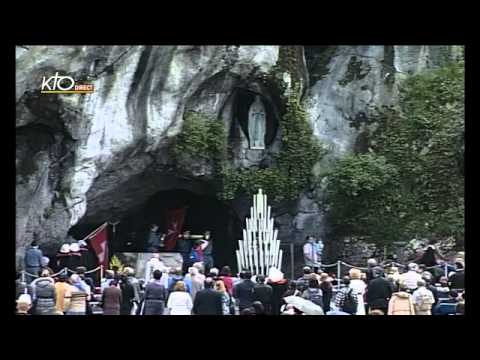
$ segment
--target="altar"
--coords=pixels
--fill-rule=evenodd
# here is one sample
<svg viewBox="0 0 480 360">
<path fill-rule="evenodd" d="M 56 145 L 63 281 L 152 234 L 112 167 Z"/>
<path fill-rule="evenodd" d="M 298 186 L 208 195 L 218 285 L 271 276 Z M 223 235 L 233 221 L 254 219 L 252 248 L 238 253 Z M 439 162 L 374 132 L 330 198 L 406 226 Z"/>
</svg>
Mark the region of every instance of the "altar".
<svg viewBox="0 0 480 360">
<path fill-rule="evenodd" d="M 154 253 L 142 253 L 124 252 L 122 253 L 116 253 L 114 254 L 121 262 L 124 266 L 131 266 L 135 269 L 135 273 L 138 278 L 144 278 L 146 269 L 146 264 L 152 257 Z M 160 261 L 162 261 L 165 266 L 169 268 L 181 268 L 183 264 L 183 260 L 181 254 L 178 252 L 160 252 L 156 253 Z"/>
</svg>

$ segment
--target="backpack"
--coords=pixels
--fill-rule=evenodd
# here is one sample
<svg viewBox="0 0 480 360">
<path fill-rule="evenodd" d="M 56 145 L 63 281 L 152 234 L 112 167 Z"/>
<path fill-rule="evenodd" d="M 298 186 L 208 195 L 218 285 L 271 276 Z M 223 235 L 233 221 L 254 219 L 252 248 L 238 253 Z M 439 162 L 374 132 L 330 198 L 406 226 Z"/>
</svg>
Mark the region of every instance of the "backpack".
<svg viewBox="0 0 480 360">
<path fill-rule="evenodd" d="M 417 309 L 421 311 L 430 311 L 434 302 L 434 301 L 433 297 L 426 293 L 422 294 L 421 294 L 419 298 L 420 300 L 420 304 L 417 305 Z"/>
<path fill-rule="evenodd" d="M 345 295 L 344 299 L 342 303 L 341 308 L 344 312 L 351 314 L 355 314 L 357 312 L 358 302 L 355 294 L 353 294 L 353 289 L 350 289 Z"/>
<path fill-rule="evenodd" d="M 319 289 L 309 289 L 311 288 L 307 289 L 308 293 L 308 299 L 315 304 L 322 307 L 323 309 L 323 295 L 321 290 Z"/>
</svg>

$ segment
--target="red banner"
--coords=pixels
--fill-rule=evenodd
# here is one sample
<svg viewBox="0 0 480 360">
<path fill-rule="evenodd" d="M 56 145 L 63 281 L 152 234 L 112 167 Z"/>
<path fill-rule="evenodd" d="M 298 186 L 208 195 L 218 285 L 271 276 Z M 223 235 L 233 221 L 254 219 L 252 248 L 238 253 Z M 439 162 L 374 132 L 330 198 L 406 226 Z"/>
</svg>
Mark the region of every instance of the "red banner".
<svg viewBox="0 0 480 360">
<path fill-rule="evenodd" d="M 96 231 L 91 235 L 86 238 L 91 241 L 90 242 L 92 248 L 96 254 L 100 265 L 103 265 L 104 269 L 109 269 L 108 259 L 109 261 L 108 254 L 108 229 L 107 222 Z"/>
<path fill-rule="evenodd" d="M 185 212 L 185 208 L 175 209 L 167 210 L 167 231 L 165 239 L 165 251 L 171 251 L 175 249 L 176 243 L 179 237 L 182 232 L 184 222 Z"/>
</svg>

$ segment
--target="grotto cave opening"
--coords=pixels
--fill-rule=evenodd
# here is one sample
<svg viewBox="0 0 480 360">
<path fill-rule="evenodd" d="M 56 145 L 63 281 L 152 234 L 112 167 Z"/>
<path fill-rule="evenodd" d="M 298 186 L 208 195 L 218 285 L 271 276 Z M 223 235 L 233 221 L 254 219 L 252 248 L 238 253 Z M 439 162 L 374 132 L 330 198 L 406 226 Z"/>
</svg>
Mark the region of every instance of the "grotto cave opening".
<svg viewBox="0 0 480 360">
<path fill-rule="evenodd" d="M 130 252 L 147 252 L 150 224 L 158 224 L 160 233 L 167 233 L 170 224 L 168 218 L 169 212 L 175 209 L 183 209 L 183 224 L 182 231 L 188 230 L 193 234 L 201 234 L 210 229 L 213 247 L 213 257 L 215 266 L 219 268 L 228 264 L 234 271 L 236 267 L 235 253 L 237 240 L 242 238 L 242 222 L 233 208 L 227 204 L 218 200 L 212 195 L 199 194 L 185 189 L 162 190 L 149 197 L 141 206 L 131 210 L 119 219 L 119 223 L 115 227 L 115 233 L 113 233 L 113 227 L 109 225 L 109 246 L 110 254 Z M 69 233 L 76 238 L 82 238 L 101 224 L 83 224 L 73 226 Z"/>
</svg>

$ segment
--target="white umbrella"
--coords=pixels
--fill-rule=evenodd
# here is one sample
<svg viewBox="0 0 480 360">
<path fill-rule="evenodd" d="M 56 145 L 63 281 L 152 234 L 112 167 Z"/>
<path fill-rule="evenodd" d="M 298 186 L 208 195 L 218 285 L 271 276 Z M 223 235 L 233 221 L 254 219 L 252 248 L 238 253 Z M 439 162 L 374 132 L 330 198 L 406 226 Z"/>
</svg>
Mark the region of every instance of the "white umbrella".
<svg viewBox="0 0 480 360">
<path fill-rule="evenodd" d="M 291 304 L 300 311 L 307 315 L 324 315 L 324 313 L 323 309 L 319 306 L 310 301 L 298 296 L 289 296 L 284 298 L 285 301 L 289 304 Z"/>
</svg>

